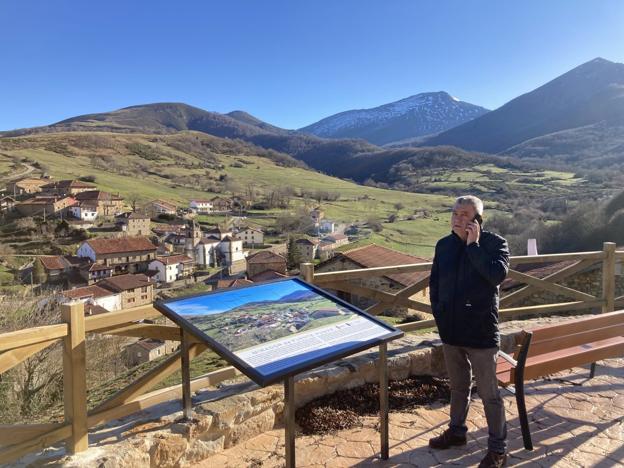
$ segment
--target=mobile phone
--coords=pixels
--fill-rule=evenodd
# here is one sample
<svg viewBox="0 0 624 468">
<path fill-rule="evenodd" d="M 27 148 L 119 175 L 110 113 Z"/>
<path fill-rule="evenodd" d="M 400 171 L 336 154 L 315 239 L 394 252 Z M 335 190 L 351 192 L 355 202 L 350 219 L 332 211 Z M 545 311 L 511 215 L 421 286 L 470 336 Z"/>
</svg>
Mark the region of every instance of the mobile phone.
<svg viewBox="0 0 624 468">
<path fill-rule="evenodd" d="M 477 213 L 476 213 L 473 219 L 473 221 L 475 221 L 480 225 L 484 224 L 483 223 L 483 220 L 481 215 Z"/>
</svg>

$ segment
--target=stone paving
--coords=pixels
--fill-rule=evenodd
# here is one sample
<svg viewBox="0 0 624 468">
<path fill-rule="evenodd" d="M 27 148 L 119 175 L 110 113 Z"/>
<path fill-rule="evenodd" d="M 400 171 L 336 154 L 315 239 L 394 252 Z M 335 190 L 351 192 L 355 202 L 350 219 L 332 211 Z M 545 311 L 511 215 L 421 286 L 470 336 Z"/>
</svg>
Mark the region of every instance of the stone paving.
<svg viewBox="0 0 624 468">
<path fill-rule="evenodd" d="M 514 396 L 502 389 L 508 420 L 509 446 L 508 466 L 567 467 L 601 467 L 624 466 L 624 359 L 613 359 L 600 362 L 594 379 L 588 381 L 588 368 L 580 368 L 528 383 L 526 387 L 526 398 L 534 447 L 533 451 L 524 451 Z M 436 405 L 407 412 L 391 412 L 390 417 L 390 459 L 382 462 L 378 457 L 380 441 L 376 426 L 377 418 L 364 418 L 364 426 L 323 436 L 298 436 L 296 440 L 297 467 L 379 466 L 383 467 L 476 466 L 484 455 L 487 445 L 487 430 L 482 404 L 475 395 L 469 415 L 469 442 L 465 447 L 436 452 L 428 448 L 428 439 L 443 430 L 448 422 L 449 405 Z M 284 466 L 284 429 L 275 429 L 213 456 L 194 466 L 207 467 L 249 467 L 258 468 Z"/>
</svg>

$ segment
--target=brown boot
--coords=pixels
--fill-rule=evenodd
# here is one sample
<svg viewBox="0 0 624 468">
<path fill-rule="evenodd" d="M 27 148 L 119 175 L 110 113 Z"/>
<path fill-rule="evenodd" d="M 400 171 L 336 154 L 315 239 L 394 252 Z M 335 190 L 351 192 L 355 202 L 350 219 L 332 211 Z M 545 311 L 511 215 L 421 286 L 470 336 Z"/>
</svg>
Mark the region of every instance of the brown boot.
<svg viewBox="0 0 624 468">
<path fill-rule="evenodd" d="M 479 468 L 499 468 L 505 466 L 507 459 L 506 453 L 499 453 L 488 451 L 488 452 L 479 465 Z"/>
<path fill-rule="evenodd" d="M 449 448 L 453 446 L 460 446 L 465 445 L 467 441 L 465 436 L 459 436 L 452 433 L 450 429 L 446 429 L 442 434 L 429 440 L 429 446 L 434 449 L 445 449 Z"/>
</svg>

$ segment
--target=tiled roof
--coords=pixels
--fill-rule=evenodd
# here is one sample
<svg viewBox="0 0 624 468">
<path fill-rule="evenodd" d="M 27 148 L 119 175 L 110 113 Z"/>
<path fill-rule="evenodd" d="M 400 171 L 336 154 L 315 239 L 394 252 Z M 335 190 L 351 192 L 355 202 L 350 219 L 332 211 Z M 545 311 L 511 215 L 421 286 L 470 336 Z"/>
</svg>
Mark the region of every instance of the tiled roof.
<svg viewBox="0 0 624 468">
<path fill-rule="evenodd" d="M 126 274 L 124 275 L 116 276 L 105 279 L 97 283 L 97 285 L 112 291 L 118 292 L 149 286 L 154 284 L 145 274 Z"/>
<path fill-rule="evenodd" d="M 245 279 L 238 278 L 236 279 L 230 279 L 218 280 L 217 283 L 217 289 L 221 289 L 252 284 L 253 284 L 252 281 Z"/>
<path fill-rule="evenodd" d="M 91 188 L 95 189 L 96 187 L 95 185 L 87 183 L 77 180 L 61 180 L 49 183 L 48 183 L 43 187 L 47 189 L 54 188 L 66 188 L 64 189 L 73 188 Z"/>
<path fill-rule="evenodd" d="M 332 259 L 328 260 L 328 262 L 338 258 L 344 257 L 360 265 L 364 268 L 401 265 L 419 263 L 426 263 L 431 261 L 431 260 L 406 254 L 375 244 L 370 244 L 365 246 L 339 253 Z M 428 271 L 424 272 L 416 272 L 393 274 L 384 275 L 404 286 L 412 284 L 430 275 Z"/>
<path fill-rule="evenodd" d="M 297 244 L 307 244 L 318 245 L 320 240 L 316 239 L 301 238 L 296 241 Z"/>
<path fill-rule="evenodd" d="M 185 255 L 172 255 L 168 256 L 159 256 L 155 259 L 166 265 L 169 265 L 181 263 L 192 263 L 193 259 Z"/>
<path fill-rule="evenodd" d="M 104 238 L 92 239 L 85 241 L 97 254 L 106 254 L 123 253 L 143 251 L 155 251 L 157 248 L 147 237 L 137 237 Z"/>
<path fill-rule="evenodd" d="M 286 275 L 276 272 L 272 270 L 267 270 L 253 276 L 249 278 L 252 282 L 259 282 L 272 280 L 286 277 Z"/>
<path fill-rule="evenodd" d="M 89 286 L 81 287 L 69 290 L 63 291 L 62 294 L 64 296 L 71 299 L 78 299 L 88 297 L 96 298 L 105 297 L 113 295 L 113 292 L 98 285 L 91 285 Z"/>
<path fill-rule="evenodd" d="M 76 194 L 75 198 L 80 201 L 90 200 L 99 201 L 119 201 L 124 199 L 114 194 L 98 190 L 92 190 L 90 191 L 86 191 Z"/>
<path fill-rule="evenodd" d="M 571 261 L 565 261 L 553 263 L 533 265 L 521 265 L 513 268 L 538 279 L 542 279 L 578 262 L 573 260 Z M 511 278 L 506 278 L 500 285 L 500 290 L 508 290 L 526 284 L 519 281 L 517 281 Z"/>
<path fill-rule="evenodd" d="M 95 304 L 91 304 L 87 303 L 89 304 L 85 304 L 85 315 L 97 315 L 107 313 L 109 312 L 109 310 L 99 305 Z"/>
<path fill-rule="evenodd" d="M 267 263 L 282 262 L 286 262 L 286 259 L 282 256 L 266 249 L 265 251 L 261 251 L 254 254 L 248 257 L 247 258 L 247 264 L 258 264 Z"/>
<path fill-rule="evenodd" d="M 63 270 L 68 266 L 64 260 L 62 256 L 45 256 L 39 257 L 39 259 L 46 270 Z"/>
</svg>

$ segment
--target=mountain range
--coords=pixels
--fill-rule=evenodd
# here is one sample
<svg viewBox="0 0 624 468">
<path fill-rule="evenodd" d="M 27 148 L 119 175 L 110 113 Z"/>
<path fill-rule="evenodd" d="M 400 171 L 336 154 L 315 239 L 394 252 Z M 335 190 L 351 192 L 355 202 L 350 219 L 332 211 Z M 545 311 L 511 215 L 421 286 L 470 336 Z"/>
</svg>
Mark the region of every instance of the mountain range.
<svg viewBox="0 0 624 468">
<path fill-rule="evenodd" d="M 540 164 L 556 163 L 590 168 L 624 166 L 624 64 L 597 58 L 579 66 L 536 89 L 514 99 L 493 111 L 455 99 L 446 92 L 424 93 L 371 109 L 347 111 L 321 120 L 298 131 L 279 128 L 240 110 L 224 114 L 208 111 L 182 103 L 159 103 L 134 106 L 110 112 L 84 115 L 64 120 L 51 125 L 0 133 L 1 138 L 45 132 L 97 131 L 124 133 L 172 133 L 184 131 L 198 131 L 220 138 L 242 140 L 264 149 L 291 156 L 311 167 L 329 174 L 361 181 L 372 176 L 382 178 L 403 160 L 438 154 L 449 160 L 465 156 L 467 150 L 474 159 L 480 152 L 535 161 Z"/>
</svg>

